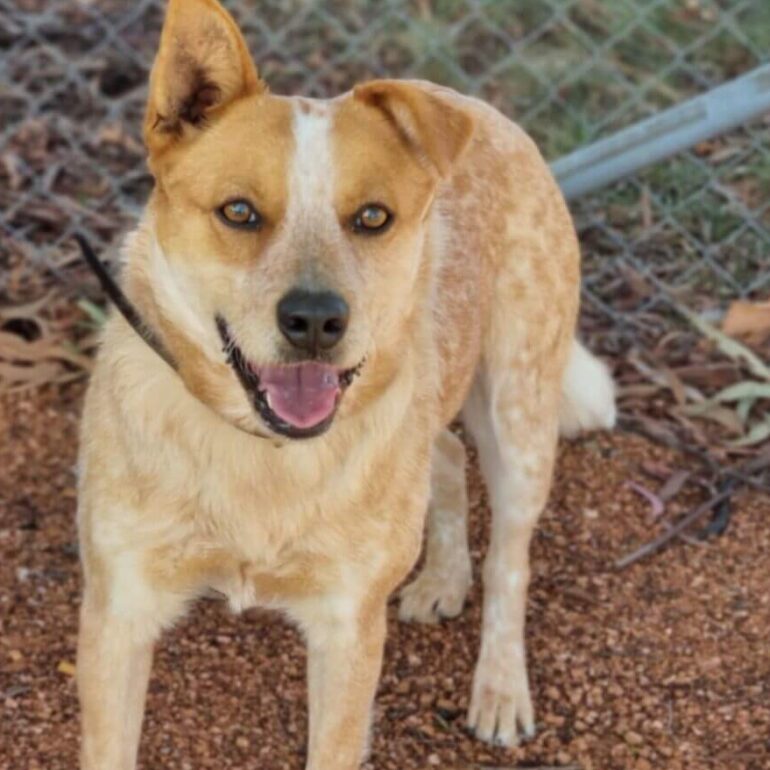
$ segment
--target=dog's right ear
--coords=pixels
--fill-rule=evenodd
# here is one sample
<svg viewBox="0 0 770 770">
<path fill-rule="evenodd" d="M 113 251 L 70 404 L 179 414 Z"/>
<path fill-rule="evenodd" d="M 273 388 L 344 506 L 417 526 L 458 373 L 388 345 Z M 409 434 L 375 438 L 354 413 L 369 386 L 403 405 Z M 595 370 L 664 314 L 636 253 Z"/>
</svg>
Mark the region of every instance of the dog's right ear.
<svg viewBox="0 0 770 770">
<path fill-rule="evenodd" d="M 395 129 L 404 143 L 442 177 L 448 176 L 452 167 L 469 143 L 474 129 L 474 121 L 468 113 L 448 100 L 408 81 L 390 80 L 376 80 L 356 86 L 353 90 L 354 98 L 371 107 L 378 109 L 383 116 Z"/>
<path fill-rule="evenodd" d="M 216 0 L 169 0 L 158 52 L 151 72 L 148 104 L 144 124 L 144 138 L 151 157 L 158 155 L 171 145 L 202 130 L 221 108 L 242 97 L 265 91 L 266 87 L 259 77 L 244 39 L 232 17 Z"/>
</svg>

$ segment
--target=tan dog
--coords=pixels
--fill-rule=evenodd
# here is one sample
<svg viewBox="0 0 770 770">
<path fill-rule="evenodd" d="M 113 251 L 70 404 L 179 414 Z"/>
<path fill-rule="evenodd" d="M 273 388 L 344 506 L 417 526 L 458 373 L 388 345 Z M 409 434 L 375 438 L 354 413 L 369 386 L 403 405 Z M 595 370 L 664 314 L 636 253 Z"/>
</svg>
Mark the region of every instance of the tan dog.
<svg viewBox="0 0 770 770">
<path fill-rule="evenodd" d="M 463 445 L 445 427 L 459 411 L 478 448 L 495 518 L 484 573 L 483 631 L 468 720 L 480 738 L 509 745 L 534 728 L 525 662 L 524 623 L 530 535 L 549 493 L 558 432 L 613 424 L 612 384 L 604 368 L 573 340 L 579 289 L 578 246 L 567 209 L 546 165 L 528 136 L 494 109 L 478 101 L 424 82 L 376 81 L 327 102 L 268 95 L 233 21 L 214 0 L 171 0 L 151 83 L 144 133 L 156 186 L 141 223 L 126 244 L 123 287 L 178 366 L 166 366 L 119 315 L 108 322 L 83 417 L 79 522 L 85 578 L 77 670 L 83 721 L 82 767 L 88 770 L 129 770 L 134 767 L 154 638 L 209 587 L 226 594 L 234 609 L 257 605 L 281 609 L 299 624 L 307 638 L 310 724 L 308 769 L 354 770 L 364 756 L 371 705 L 382 659 L 388 597 L 417 560 L 428 508 L 427 560 L 423 572 L 402 594 L 401 617 L 425 622 L 459 613 L 472 579 L 467 542 Z"/>
</svg>

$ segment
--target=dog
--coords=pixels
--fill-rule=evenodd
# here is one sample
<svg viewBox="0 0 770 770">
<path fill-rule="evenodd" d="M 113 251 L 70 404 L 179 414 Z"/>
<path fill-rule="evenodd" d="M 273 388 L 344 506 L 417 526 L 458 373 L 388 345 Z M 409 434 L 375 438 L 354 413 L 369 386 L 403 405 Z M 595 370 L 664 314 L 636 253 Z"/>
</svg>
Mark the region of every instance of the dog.
<svg viewBox="0 0 770 770">
<path fill-rule="evenodd" d="M 418 561 L 427 517 L 426 559 L 420 575 L 400 593 L 400 618 L 427 623 L 459 614 L 471 584 L 463 444 L 447 427 L 458 414 L 476 445 L 494 516 L 485 565 L 482 638 L 467 721 L 480 739 L 510 746 L 535 729 L 525 661 L 524 628 L 530 535 L 549 494 L 558 434 L 613 425 L 613 383 L 606 368 L 574 339 L 579 293 L 579 249 L 571 219 L 557 185 L 530 137 L 484 102 L 423 81 L 369 81 L 330 101 L 272 95 L 260 78 L 236 23 L 215 0 L 170 0 L 151 79 L 143 132 L 155 185 L 145 212 L 123 250 L 121 287 L 172 363 L 164 362 L 119 314 L 107 322 L 84 406 L 81 433 L 78 521 L 84 578 L 77 660 L 84 770 L 131 770 L 135 766 L 154 640 L 198 597 L 212 589 L 225 595 L 235 611 L 257 605 L 282 611 L 302 629 L 308 647 L 308 770 L 354 770 L 365 757 L 370 711 L 382 662 L 387 600 Z"/>
</svg>

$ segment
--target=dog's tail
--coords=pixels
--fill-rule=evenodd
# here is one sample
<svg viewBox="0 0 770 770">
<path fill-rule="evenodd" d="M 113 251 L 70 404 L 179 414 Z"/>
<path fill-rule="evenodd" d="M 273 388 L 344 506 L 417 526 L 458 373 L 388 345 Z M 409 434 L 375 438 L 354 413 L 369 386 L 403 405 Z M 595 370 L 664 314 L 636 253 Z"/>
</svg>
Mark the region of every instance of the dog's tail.
<svg viewBox="0 0 770 770">
<path fill-rule="evenodd" d="M 615 423 L 616 415 L 614 382 L 606 365 L 594 356 L 576 339 L 572 345 L 568 364 L 562 383 L 562 397 L 559 416 L 560 434 L 566 437 L 572 437 L 584 431 L 603 429 L 611 429 Z"/>
</svg>

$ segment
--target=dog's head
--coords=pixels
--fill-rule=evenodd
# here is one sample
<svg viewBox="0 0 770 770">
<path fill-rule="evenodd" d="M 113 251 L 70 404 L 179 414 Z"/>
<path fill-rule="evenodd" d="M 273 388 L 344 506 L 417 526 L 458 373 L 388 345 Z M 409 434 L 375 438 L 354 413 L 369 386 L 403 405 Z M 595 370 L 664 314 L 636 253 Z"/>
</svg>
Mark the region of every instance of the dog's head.
<svg viewBox="0 0 770 770">
<path fill-rule="evenodd" d="M 451 169 L 470 137 L 473 122 L 462 110 L 413 84 L 376 80 L 330 102 L 272 96 L 259 77 L 237 25 L 216 0 L 171 0 L 152 74 L 144 132 L 156 185 L 148 216 L 154 233 L 143 284 L 149 294 L 164 338 L 189 389 L 228 420 L 249 431 L 301 438 L 321 434 L 338 413 L 350 412 L 392 375 L 426 282 L 425 243 L 435 186 Z"/>
</svg>

